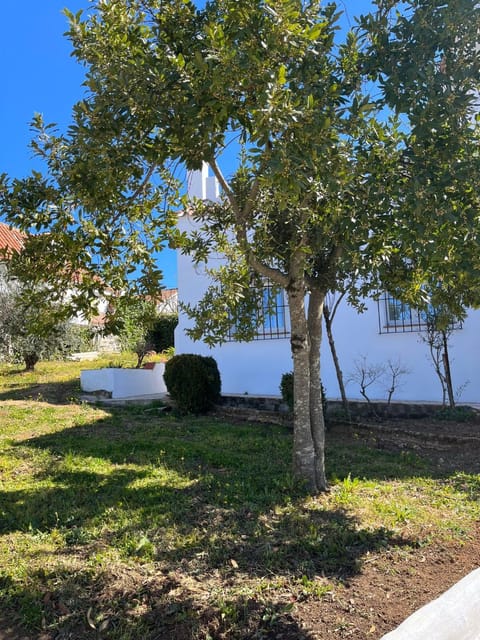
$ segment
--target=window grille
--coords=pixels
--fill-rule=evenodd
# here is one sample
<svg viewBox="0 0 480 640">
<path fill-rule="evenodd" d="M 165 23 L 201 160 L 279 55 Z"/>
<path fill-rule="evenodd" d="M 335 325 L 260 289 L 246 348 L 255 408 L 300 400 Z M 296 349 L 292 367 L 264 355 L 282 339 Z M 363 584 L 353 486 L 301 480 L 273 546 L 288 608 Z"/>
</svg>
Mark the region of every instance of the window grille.
<svg viewBox="0 0 480 640">
<path fill-rule="evenodd" d="M 270 340 L 290 337 L 290 326 L 289 319 L 288 306 L 284 290 L 279 290 L 270 283 L 266 283 L 262 291 L 262 308 L 260 313 L 256 314 L 255 322 L 257 330 L 253 340 Z M 230 342 L 238 340 L 235 329 L 235 325 L 233 323 L 229 329 L 227 339 Z"/>
<path fill-rule="evenodd" d="M 420 310 L 412 307 L 387 293 L 378 299 L 378 313 L 379 333 L 398 333 L 419 332 L 426 331 L 427 326 L 428 316 L 436 314 L 434 306 L 426 310 Z M 456 320 L 450 324 L 450 329 L 462 329 L 462 321 Z"/>
</svg>

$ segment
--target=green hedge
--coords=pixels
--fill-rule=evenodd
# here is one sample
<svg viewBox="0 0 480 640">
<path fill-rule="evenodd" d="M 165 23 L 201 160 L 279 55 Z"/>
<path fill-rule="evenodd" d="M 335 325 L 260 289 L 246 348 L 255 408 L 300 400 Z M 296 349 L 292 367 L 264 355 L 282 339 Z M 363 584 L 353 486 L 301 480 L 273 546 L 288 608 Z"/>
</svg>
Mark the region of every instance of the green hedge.
<svg viewBox="0 0 480 640">
<path fill-rule="evenodd" d="M 171 397 L 175 402 L 178 410 L 183 413 L 199 414 L 208 411 L 220 399 L 221 381 L 216 361 L 211 357 L 207 357 L 195 354 L 181 354 L 170 359 L 165 366 L 164 380 L 168 391 Z"/>
<path fill-rule="evenodd" d="M 294 376 L 293 372 L 287 372 L 282 375 L 280 386 L 280 390 L 282 398 L 285 403 L 289 408 L 292 412 L 294 408 Z M 325 391 L 323 384 L 321 384 L 321 398 L 324 416 L 326 416 L 327 404 L 326 396 Z"/>
</svg>

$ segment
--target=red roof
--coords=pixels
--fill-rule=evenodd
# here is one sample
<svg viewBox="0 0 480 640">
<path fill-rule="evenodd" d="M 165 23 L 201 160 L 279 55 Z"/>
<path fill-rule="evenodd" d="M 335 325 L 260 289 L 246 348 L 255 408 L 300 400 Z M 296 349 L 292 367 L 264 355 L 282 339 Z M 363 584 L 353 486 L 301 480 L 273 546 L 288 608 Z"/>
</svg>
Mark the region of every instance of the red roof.
<svg viewBox="0 0 480 640">
<path fill-rule="evenodd" d="M 13 251 L 19 253 L 23 249 L 25 236 L 18 230 L 0 222 L 0 252 L 8 255 Z"/>
<path fill-rule="evenodd" d="M 170 289 L 161 289 L 155 296 L 147 295 L 145 296 L 145 300 L 159 304 L 163 302 L 166 302 L 172 298 L 175 298 L 178 294 L 178 288 L 172 288 Z"/>
<path fill-rule="evenodd" d="M 177 295 L 179 289 L 175 288 L 171 288 L 173 289 L 161 289 L 160 294 L 162 301 L 165 301 Z"/>
</svg>

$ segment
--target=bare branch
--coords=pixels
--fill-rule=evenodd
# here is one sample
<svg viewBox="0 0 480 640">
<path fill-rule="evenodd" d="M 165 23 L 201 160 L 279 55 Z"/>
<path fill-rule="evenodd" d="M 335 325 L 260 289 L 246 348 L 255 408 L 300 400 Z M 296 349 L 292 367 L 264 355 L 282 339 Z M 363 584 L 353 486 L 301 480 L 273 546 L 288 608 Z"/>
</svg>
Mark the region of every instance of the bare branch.
<svg viewBox="0 0 480 640">
<path fill-rule="evenodd" d="M 223 174 L 215 159 L 209 160 L 209 165 L 218 181 L 230 204 L 234 212 L 237 219 L 241 219 L 241 211 L 236 198 L 233 192 Z"/>
</svg>

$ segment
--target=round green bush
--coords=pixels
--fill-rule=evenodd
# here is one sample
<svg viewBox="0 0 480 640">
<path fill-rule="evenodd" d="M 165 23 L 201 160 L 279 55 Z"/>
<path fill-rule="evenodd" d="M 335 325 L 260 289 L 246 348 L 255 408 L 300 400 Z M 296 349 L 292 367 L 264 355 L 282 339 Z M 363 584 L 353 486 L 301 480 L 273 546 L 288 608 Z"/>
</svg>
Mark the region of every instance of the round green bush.
<svg viewBox="0 0 480 640">
<path fill-rule="evenodd" d="M 294 408 L 294 377 L 293 372 L 287 372 L 282 375 L 280 386 L 280 390 L 282 398 L 285 403 L 288 407 L 291 412 Z M 324 417 L 325 415 L 326 417 L 327 403 L 325 391 L 323 384 L 321 384 L 321 398 Z"/>
<path fill-rule="evenodd" d="M 168 391 L 180 412 L 198 414 L 208 411 L 220 399 L 221 381 L 216 361 L 212 358 L 195 354 L 181 354 L 170 359 L 165 366 L 164 380 Z"/>
</svg>

